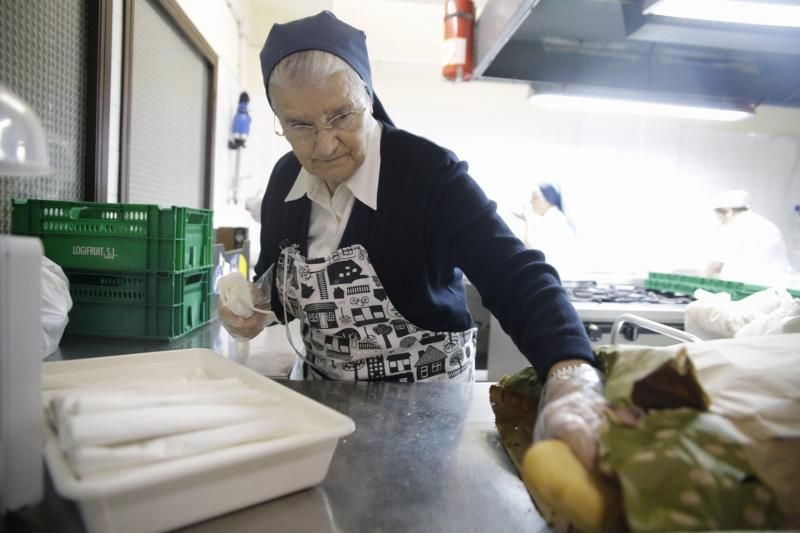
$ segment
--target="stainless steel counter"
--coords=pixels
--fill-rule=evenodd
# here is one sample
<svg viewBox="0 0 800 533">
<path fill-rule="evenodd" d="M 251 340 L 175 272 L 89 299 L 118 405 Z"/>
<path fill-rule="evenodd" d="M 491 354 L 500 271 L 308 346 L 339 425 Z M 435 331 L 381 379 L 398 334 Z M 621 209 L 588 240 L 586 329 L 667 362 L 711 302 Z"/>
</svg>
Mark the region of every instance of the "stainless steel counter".
<svg viewBox="0 0 800 533">
<path fill-rule="evenodd" d="M 100 337 L 64 335 L 58 349 L 47 357 L 46 361 L 51 361 L 113 355 L 194 348 L 206 348 L 246 366 L 266 376 L 281 378 L 288 377 L 295 355 L 286 338 L 286 329 L 281 325 L 266 328 L 253 340 L 241 342 L 232 338 L 216 318 L 207 324 L 179 338 L 169 341 L 141 339 L 120 339 Z M 299 341 L 299 323 L 295 320 L 290 326 L 293 330 L 293 337 Z"/>
<path fill-rule="evenodd" d="M 316 487 L 185 528 L 187 532 L 289 531 L 296 532 L 421 532 L 550 531 L 538 513 L 499 440 L 488 399 L 489 384 L 414 384 L 287 381 L 283 384 L 354 418 L 357 429 L 354 434 L 340 441 L 325 480 Z M 82 531 L 75 507 L 59 498 L 49 489 L 45 503 L 6 523 L 8 531 Z"/>
</svg>

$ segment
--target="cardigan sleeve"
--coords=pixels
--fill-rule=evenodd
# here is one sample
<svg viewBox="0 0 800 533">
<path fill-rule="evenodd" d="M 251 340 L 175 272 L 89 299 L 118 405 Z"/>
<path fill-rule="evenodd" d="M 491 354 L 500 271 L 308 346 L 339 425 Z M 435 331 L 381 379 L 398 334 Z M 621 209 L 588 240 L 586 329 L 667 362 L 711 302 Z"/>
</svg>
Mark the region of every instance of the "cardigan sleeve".
<svg viewBox="0 0 800 533">
<path fill-rule="evenodd" d="M 269 205 L 272 200 L 272 190 L 268 186 L 262 199 L 261 208 L 261 219 L 262 221 L 260 231 L 260 250 L 258 259 L 254 267 L 255 276 L 254 281 L 260 278 L 274 261 L 275 259 L 270 252 L 271 249 L 270 244 L 273 239 L 270 235 L 268 229 L 271 228 L 270 220 L 267 218 L 271 212 Z"/>
<path fill-rule="evenodd" d="M 274 166 L 262 201 L 261 210 L 260 253 L 254 269 L 256 279 L 260 278 L 272 265 L 277 265 L 280 244 L 288 235 L 288 208 L 284 200 L 295 180 L 300 167 L 299 163 L 290 151 L 282 157 Z M 276 273 L 273 268 L 272 276 L 271 307 L 280 322 L 284 322 L 284 315 L 283 308 L 278 295 L 275 280 Z M 293 316 L 288 314 L 288 321 L 293 320 Z"/>
<path fill-rule="evenodd" d="M 540 251 L 529 249 L 514 235 L 496 211 L 496 204 L 488 199 L 478 184 L 467 174 L 467 163 L 446 157 L 435 172 L 440 178 L 435 181 L 427 211 L 431 231 L 427 245 L 429 251 L 445 269 L 460 268 L 477 288 L 484 304 L 494 315 L 540 376 L 546 376 L 551 366 L 558 361 L 574 358 L 594 363 L 591 345 L 578 315 L 561 284 L 556 270 L 548 264 Z"/>
</svg>

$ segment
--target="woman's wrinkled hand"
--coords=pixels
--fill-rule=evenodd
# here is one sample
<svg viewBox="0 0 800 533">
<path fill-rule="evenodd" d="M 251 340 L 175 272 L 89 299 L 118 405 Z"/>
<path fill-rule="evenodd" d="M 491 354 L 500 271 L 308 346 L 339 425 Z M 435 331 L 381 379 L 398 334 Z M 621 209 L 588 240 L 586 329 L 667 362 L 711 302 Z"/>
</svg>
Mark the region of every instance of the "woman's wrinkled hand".
<svg viewBox="0 0 800 533">
<path fill-rule="evenodd" d="M 533 435 L 534 442 L 547 439 L 559 439 L 566 442 L 582 463 L 590 470 L 596 470 L 598 450 L 598 434 L 602 421 L 602 415 L 607 403 L 602 393 L 602 382 L 598 371 L 588 364 L 583 363 L 560 368 L 552 372 L 545 384 L 541 395 L 539 412 Z"/>
</svg>

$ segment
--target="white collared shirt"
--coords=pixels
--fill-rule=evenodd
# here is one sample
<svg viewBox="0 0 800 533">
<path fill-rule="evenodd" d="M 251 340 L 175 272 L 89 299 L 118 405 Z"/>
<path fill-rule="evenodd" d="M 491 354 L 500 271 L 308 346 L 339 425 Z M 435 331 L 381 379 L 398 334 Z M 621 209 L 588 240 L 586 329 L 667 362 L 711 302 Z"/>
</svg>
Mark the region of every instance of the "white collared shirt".
<svg viewBox="0 0 800 533">
<path fill-rule="evenodd" d="M 308 257 L 326 257 L 338 248 L 349 219 L 356 198 L 373 210 L 377 210 L 377 196 L 380 166 L 380 145 L 382 126 L 377 120 L 371 120 L 372 127 L 368 137 L 364 162 L 348 180 L 337 187 L 332 196 L 322 179 L 301 168 L 295 183 L 285 198 L 285 202 L 294 201 L 306 194 L 312 202 L 309 225 L 308 240 Z"/>
</svg>

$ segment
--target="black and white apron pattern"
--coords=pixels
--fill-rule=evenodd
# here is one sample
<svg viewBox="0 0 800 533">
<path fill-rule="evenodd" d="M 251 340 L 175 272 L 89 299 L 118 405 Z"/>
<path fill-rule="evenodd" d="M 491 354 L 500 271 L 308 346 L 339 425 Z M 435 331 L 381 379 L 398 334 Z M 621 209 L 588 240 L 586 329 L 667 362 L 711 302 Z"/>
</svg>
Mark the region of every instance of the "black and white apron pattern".
<svg viewBox="0 0 800 533">
<path fill-rule="evenodd" d="M 474 380 L 474 359 L 476 347 L 477 327 L 461 332 L 432 332 L 420 328 L 404 318 L 392 304 L 370 262 L 365 248 L 359 244 L 337 250 L 327 258 L 305 259 L 294 246 L 285 248 L 279 257 L 277 268 L 277 288 L 280 299 L 292 314 L 301 321 L 302 340 L 305 347 L 306 375 L 311 378 L 343 380 L 424 381 L 470 382 Z"/>
</svg>

